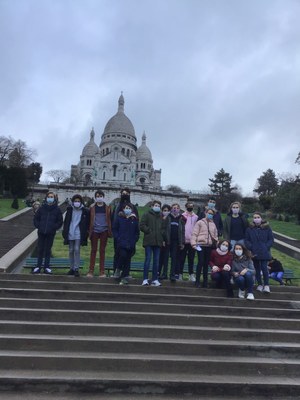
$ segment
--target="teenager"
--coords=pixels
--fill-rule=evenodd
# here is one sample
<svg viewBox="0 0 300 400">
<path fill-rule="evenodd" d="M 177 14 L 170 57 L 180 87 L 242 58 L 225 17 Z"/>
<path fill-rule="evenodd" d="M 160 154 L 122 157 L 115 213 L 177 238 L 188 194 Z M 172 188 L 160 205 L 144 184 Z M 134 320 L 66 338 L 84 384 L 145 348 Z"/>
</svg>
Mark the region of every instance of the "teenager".
<svg viewBox="0 0 300 400">
<path fill-rule="evenodd" d="M 170 249 L 169 245 L 165 242 L 163 246 L 160 248 L 159 267 L 158 271 L 159 279 L 159 280 L 163 280 L 168 278 L 168 265 Z M 171 206 L 168 204 L 164 204 L 162 207 L 162 211 L 161 216 L 163 221 L 165 221 L 168 216 L 169 215 L 171 210 Z"/>
<path fill-rule="evenodd" d="M 217 249 L 212 250 L 210 259 L 211 273 L 211 279 L 216 282 L 217 288 L 221 288 L 225 286 L 227 294 L 227 297 L 233 297 L 233 291 L 230 280 L 231 280 L 231 273 L 232 255 L 230 252 L 231 247 L 230 246 L 230 242 L 226 240 L 223 240 L 218 243 Z"/>
<path fill-rule="evenodd" d="M 238 298 L 245 298 L 246 289 L 247 291 L 247 300 L 254 300 L 253 289 L 255 275 L 255 271 L 250 251 L 246 247 L 241 244 L 235 244 L 233 251 L 232 273 L 235 284 L 239 287 L 238 294 Z"/>
<path fill-rule="evenodd" d="M 185 235 L 184 246 L 181 252 L 180 257 L 180 276 L 184 275 L 183 274 L 184 267 L 186 256 L 188 260 L 188 265 L 189 281 L 195 282 L 196 279 L 194 273 L 194 264 L 195 254 L 196 250 L 192 247 L 190 242 L 192 233 L 195 225 L 198 220 L 198 216 L 194 212 L 194 206 L 193 202 L 187 202 L 185 205 L 186 211 L 182 214 L 182 218 L 184 222 L 185 226 Z"/>
<path fill-rule="evenodd" d="M 240 244 L 245 245 L 245 234 L 246 230 L 249 225 L 249 223 L 244 213 L 242 213 L 241 206 L 241 202 L 233 202 L 230 206 L 230 210 L 224 220 L 223 227 L 223 237 L 231 242 L 232 249 L 235 244 Z"/>
</svg>

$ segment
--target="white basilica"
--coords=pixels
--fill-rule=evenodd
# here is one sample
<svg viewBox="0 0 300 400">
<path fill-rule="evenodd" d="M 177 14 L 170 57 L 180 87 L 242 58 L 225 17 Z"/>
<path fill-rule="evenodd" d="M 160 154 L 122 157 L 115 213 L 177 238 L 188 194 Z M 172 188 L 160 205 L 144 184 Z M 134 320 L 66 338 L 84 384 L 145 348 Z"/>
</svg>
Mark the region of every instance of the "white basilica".
<svg viewBox="0 0 300 400">
<path fill-rule="evenodd" d="M 143 132 L 142 139 L 142 144 L 137 149 L 137 140 L 132 122 L 129 119 L 124 112 L 124 98 L 121 93 L 118 103 L 118 111 L 107 123 L 104 129 L 99 147 L 95 142 L 95 134 L 94 129 L 91 130 L 89 142 L 83 148 L 78 165 L 71 165 L 71 178 L 73 182 L 80 183 L 88 186 L 92 185 L 97 186 L 103 185 L 124 187 L 131 186 L 148 189 L 161 189 L 161 170 L 155 170 L 153 167 L 153 161 L 151 153 L 146 144 L 146 136 Z"/>
</svg>

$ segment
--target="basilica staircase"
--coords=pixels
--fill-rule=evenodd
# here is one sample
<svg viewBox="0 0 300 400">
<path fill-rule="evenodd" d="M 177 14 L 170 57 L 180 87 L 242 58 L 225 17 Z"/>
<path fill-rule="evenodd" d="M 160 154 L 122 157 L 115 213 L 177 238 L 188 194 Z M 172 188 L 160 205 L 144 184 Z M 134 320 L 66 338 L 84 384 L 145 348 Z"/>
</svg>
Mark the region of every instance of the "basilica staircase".
<svg viewBox="0 0 300 400">
<path fill-rule="evenodd" d="M 223 290 L 209 289 L 196 289 L 188 282 L 166 283 L 161 287 L 141 287 L 138 281 L 126 286 L 118 286 L 113 279 L 94 279 L 37 275 L 39 276 L 2 274 L 0 278 L 0 393 L 1 399 L 146 399 L 246 399 L 300 399 L 300 287 L 273 287 L 270 295 L 256 294 L 256 301 L 225 298 Z"/>
</svg>

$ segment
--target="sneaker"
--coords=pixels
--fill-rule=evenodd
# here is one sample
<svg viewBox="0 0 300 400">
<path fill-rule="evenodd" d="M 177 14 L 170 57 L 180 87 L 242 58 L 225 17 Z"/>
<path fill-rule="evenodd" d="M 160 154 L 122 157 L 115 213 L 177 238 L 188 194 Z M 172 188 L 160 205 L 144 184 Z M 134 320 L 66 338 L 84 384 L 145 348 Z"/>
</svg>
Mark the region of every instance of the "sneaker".
<svg viewBox="0 0 300 400">
<path fill-rule="evenodd" d="M 175 279 L 178 280 L 179 280 L 179 274 L 175 274 Z"/>
<path fill-rule="evenodd" d="M 148 279 L 144 279 L 142 283 L 142 286 L 149 286 L 149 283 Z"/>
<path fill-rule="evenodd" d="M 72 269 L 70 269 L 67 273 L 67 275 L 71 276 L 75 275 L 75 271 Z"/>
<path fill-rule="evenodd" d="M 116 269 L 113 276 L 115 278 L 120 278 L 121 275 L 120 270 L 121 269 Z"/>
<path fill-rule="evenodd" d="M 32 274 L 39 274 L 41 271 L 42 270 L 38 267 L 36 267 L 32 269 Z"/>
<path fill-rule="evenodd" d="M 194 274 L 190 274 L 189 277 L 189 281 L 194 282 L 196 281 L 195 275 Z"/>
<path fill-rule="evenodd" d="M 105 272 L 104 274 L 100 274 L 99 277 L 101 278 L 105 278 L 106 276 Z"/>
<path fill-rule="evenodd" d="M 119 283 L 119 285 L 125 285 L 129 284 L 128 280 L 125 278 L 121 279 L 121 281 Z"/>
<path fill-rule="evenodd" d="M 270 288 L 267 284 L 265 287 L 264 285 L 263 292 L 266 293 L 270 293 Z"/>
<path fill-rule="evenodd" d="M 178 275 L 178 280 L 182 281 L 183 279 L 183 275 L 181 274 Z"/>
<path fill-rule="evenodd" d="M 79 271 L 77 268 L 74 272 L 74 276 L 77 277 L 81 276 L 80 275 Z"/>
<path fill-rule="evenodd" d="M 256 289 L 257 291 L 262 292 L 263 290 L 263 286 L 262 285 L 258 285 Z"/>
<path fill-rule="evenodd" d="M 89 271 L 86 276 L 89 278 L 95 277 L 94 276 L 93 272 Z"/>
<path fill-rule="evenodd" d="M 48 267 L 45 267 L 44 270 L 44 274 L 52 274 L 52 270 Z"/>
<path fill-rule="evenodd" d="M 153 282 L 152 280 L 151 286 L 161 286 L 161 284 L 158 280 L 154 280 Z"/>
<path fill-rule="evenodd" d="M 238 294 L 238 298 L 245 298 L 245 291 L 244 291 L 240 289 L 239 288 Z"/>
<path fill-rule="evenodd" d="M 248 293 L 247 296 L 247 300 L 254 300 L 255 299 L 253 293 Z"/>
</svg>

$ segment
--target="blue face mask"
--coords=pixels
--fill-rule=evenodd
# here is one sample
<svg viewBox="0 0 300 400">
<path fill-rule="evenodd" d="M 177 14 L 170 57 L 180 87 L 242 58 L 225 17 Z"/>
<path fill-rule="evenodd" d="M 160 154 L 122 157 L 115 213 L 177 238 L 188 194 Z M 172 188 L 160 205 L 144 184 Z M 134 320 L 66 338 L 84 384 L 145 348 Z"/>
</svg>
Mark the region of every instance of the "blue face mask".
<svg viewBox="0 0 300 400">
<path fill-rule="evenodd" d="M 130 209 L 124 209 L 124 214 L 126 215 L 130 215 L 132 212 L 132 210 Z"/>
<path fill-rule="evenodd" d="M 54 202 L 54 198 L 50 197 L 49 196 L 46 200 L 48 204 L 53 204 Z"/>
<path fill-rule="evenodd" d="M 211 220 L 213 219 L 213 215 L 211 214 L 207 214 L 207 218 Z"/>
<path fill-rule="evenodd" d="M 208 204 L 208 208 L 213 209 L 215 208 L 215 203 L 211 203 L 209 202 Z"/>
<path fill-rule="evenodd" d="M 154 212 L 160 212 L 160 210 L 161 210 L 159 206 L 153 206 L 152 208 Z"/>
</svg>

